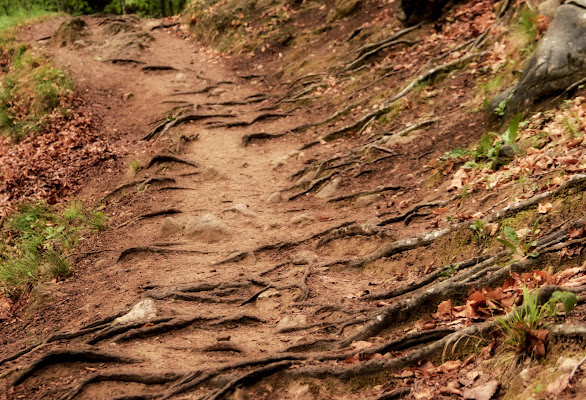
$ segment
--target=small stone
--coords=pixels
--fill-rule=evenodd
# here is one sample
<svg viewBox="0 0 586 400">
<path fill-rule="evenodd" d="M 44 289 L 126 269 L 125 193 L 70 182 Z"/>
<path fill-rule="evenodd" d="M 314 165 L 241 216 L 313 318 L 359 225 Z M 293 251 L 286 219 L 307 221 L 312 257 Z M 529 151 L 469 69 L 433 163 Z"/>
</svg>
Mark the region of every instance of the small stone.
<svg viewBox="0 0 586 400">
<path fill-rule="evenodd" d="M 254 214 L 255 213 L 251 212 L 247 205 L 243 204 L 235 204 L 235 205 L 224 211 L 230 212 L 231 211 L 239 213 L 246 216 L 253 216 Z"/>
<path fill-rule="evenodd" d="M 183 225 L 178 221 L 174 218 L 170 217 L 165 217 L 162 222 L 160 228 L 159 232 L 159 236 L 163 237 L 175 235 L 179 233 L 183 230 Z"/>
<path fill-rule="evenodd" d="M 222 176 L 219 170 L 214 167 L 208 167 L 203 170 L 200 176 L 204 180 L 209 180 L 207 181 L 218 179 L 222 177 Z"/>
<path fill-rule="evenodd" d="M 341 180 L 340 178 L 335 179 L 324 186 L 316 193 L 315 197 L 321 199 L 326 199 L 331 197 L 335 194 L 339 187 Z"/>
<path fill-rule="evenodd" d="M 129 92 L 130 93 L 125 93 L 122 97 L 123 101 L 127 102 L 128 101 L 133 97 L 134 97 L 134 94 Z"/>
<path fill-rule="evenodd" d="M 552 16 L 556 13 L 555 12 L 557 9 L 561 4 L 560 0 L 547 0 L 543 2 L 537 7 L 540 15 Z"/>
<path fill-rule="evenodd" d="M 132 323 L 137 322 L 147 322 L 155 318 L 157 312 L 154 301 L 151 299 L 144 299 L 139 302 L 126 314 L 120 317 L 115 319 L 112 323 L 113 325 L 122 324 Z"/>
<path fill-rule="evenodd" d="M 174 80 L 174 81 L 178 82 L 182 82 L 186 80 L 186 75 L 183 73 L 179 73 L 175 75 Z"/>
<path fill-rule="evenodd" d="M 282 196 L 280 192 L 275 192 L 268 196 L 268 197 L 266 201 L 266 204 L 274 204 L 282 202 L 283 200 Z"/>
<path fill-rule="evenodd" d="M 313 252 L 303 250 L 305 251 L 300 251 L 294 254 L 289 258 L 291 258 L 291 262 L 295 265 L 307 265 L 315 263 L 317 259 L 317 255 Z"/>
<path fill-rule="evenodd" d="M 288 156 L 286 155 L 282 157 L 275 160 L 271 162 L 271 165 L 274 167 L 272 168 L 277 168 L 286 164 L 288 159 Z"/>
<path fill-rule="evenodd" d="M 561 356 L 558 360 L 557 363 L 558 368 L 564 372 L 570 372 L 578 365 L 579 361 L 579 360 L 573 358 L 569 358 Z"/>
<path fill-rule="evenodd" d="M 293 399 L 299 400 L 304 399 L 308 399 L 312 397 L 310 392 L 310 388 L 309 384 L 303 384 L 305 385 L 298 384 L 294 385 L 288 389 L 288 393 L 291 397 Z"/>
<path fill-rule="evenodd" d="M 307 320 L 306 315 L 300 314 L 295 314 L 297 315 L 286 316 L 281 319 L 277 325 L 276 330 L 281 331 L 291 328 L 306 324 Z"/>
<path fill-rule="evenodd" d="M 194 218 L 187 223 L 185 227 L 185 235 L 194 239 L 209 242 L 217 242 L 232 235 L 228 227 L 219 219 L 212 214 L 205 214 L 201 216 Z"/>
<path fill-rule="evenodd" d="M 473 388 L 466 388 L 463 393 L 463 397 L 467 399 L 484 400 L 489 400 L 493 397 L 500 385 L 498 381 L 493 380 L 481 385 L 477 386 Z"/>
<path fill-rule="evenodd" d="M 315 221 L 314 217 L 308 214 L 302 214 L 295 216 L 290 219 L 290 223 L 294 225 L 306 225 L 311 223 Z"/>
<path fill-rule="evenodd" d="M 358 197 L 355 202 L 355 206 L 359 208 L 368 206 L 380 200 L 381 198 L 380 194 L 374 194 L 370 195 L 367 195 Z"/>
<path fill-rule="evenodd" d="M 410 143 L 415 140 L 417 135 L 411 135 L 405 136 L 397 135 L 393 135 L 386 141 L 386 145 L 390 147 L 400 145 L 405 145 Z"/>
<path fill-rule="evenodd" d="M 280 293 L 277 289 L 273 288 L 270 288 L 263 292 L 258 296 L 258 299 L 266 299 L 278 296 L 280 295 Z"/>
</svg>

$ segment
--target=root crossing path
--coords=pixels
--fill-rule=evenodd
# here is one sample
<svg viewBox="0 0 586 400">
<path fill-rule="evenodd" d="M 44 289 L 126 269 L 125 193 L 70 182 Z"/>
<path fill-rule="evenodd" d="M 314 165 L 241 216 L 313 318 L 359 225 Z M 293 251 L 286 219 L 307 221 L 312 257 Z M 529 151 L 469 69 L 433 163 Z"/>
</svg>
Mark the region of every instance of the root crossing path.
<svg viewBox="0 0 586 400">
<path fill-rule="evenodd" d="M 95 17 L 86 19 L 90 31 L 83 41 L 66 47 L 38 44 L 60 65 L 69 69 L 80 91 L 92 106 L 103 130 L 120 156 L 117 168 L 105 169 L 91 179 L 80 197 L 99 200 L 110 219 L 109 230 L 84 243 L 72 257 L 77 266 L 73 276 L 62 282 L 42 285 L 31 293 L 30 317 L 10 330 L 0 352 L 0 377 L 7 399 L 176 399 L 397 398 L 409 394 L 409 387 L 394 387 L 388 374 L 457 349 L 457 344 L 488 335 L 495 328 L 492 320 L 461 326 L 447 324 L 423 331 L 417 317 L 428 318 L 443 300 L 465 296 L 471 287 L 498 285 L 509 273 L 529 270 L 538 259 L 503 266 L 498 262 L 511 254 L 477 255 L 459 254 L 447 279 L 443 263 L 434 261 L 434 253 L 445 252 L 445 245 L 435 244 L 461 229 L 457 224 L 435 230 L 423 225 L 406 226 L 403 221 L 423 215 L 417 211 L 452 203 L 454 196 L 426 198 L 396 218 L 377 214 L 374 202 L 411 190 L 398 172 L 392 181 L 372 181 L 338 190 L 340 172 L 329 172 L 323 159 L 344 160 L 333 144 L 305 147 L 323 133 L 294 133 L 294 128 L 328 118 L 308 108 L 271 110 L 288 89 L 286 85 L 270 85 L 260 64 L 253 75 L 234 74 L 227 62 L 199 47 L 179 30 L 152 29 L 151 23 L 129 17 L 113 19 Z M 55 21 L 30 28 L 25 34 L 30 42 L 49 36 Z M 542 255 L 566 238 L 551 232 L 540 241 Z M 320 164 L 317 174 L 309 165 Z M 409 162 L 426 156 L 416 154 Z"/>
</svg>

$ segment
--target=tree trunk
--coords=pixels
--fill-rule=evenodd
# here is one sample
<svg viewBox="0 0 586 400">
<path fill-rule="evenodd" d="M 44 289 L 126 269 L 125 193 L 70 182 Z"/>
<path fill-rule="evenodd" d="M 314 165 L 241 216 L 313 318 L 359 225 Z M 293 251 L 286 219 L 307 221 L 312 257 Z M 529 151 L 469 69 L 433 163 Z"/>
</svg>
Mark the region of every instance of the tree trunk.
<svg viewBox="0 0 586 400">
<path fill-rule="evenodd" d="M 125 0 L 120 0 L 121 14 L 126 15 L 126 13 Z"/>
<path fill-rule="evenodd" d="M 29 5 L 28 0 L 23 0 L 24 5 L 26 10 L 30 13 L 31 10 Z"/>
<path fill-rule="evenodd" d="M 164 0 L 160 0 L 160 6 L 162 17 L 166 17 L 166 1 Z"/>
</svg>

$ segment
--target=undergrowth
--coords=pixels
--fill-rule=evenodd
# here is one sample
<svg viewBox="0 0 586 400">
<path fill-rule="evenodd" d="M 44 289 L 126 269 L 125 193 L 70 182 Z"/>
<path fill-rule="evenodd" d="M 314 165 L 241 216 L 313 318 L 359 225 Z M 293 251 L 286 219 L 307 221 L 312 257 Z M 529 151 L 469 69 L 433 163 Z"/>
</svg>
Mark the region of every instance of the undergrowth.
<svg viewBox="0 0 586 400">
<path fill-rule="evenodd" d="M 3 72 L 0 82 L 0 131 L 3 136 L 11 137 L 16 143 L 32 133 L 40 131 L 43 127 L 47 116 L 62 104 L 63 100 L 72 94 L 71 80 L 63 71 L 52 66 L 47 58 L 34 53 L 29 46 L 17 42 L 14 29 L 5 29 L 0 32 L 0 67 Z"/>
<path fill-rule="evenodd" d="M 67 258 L 67 254 L 74 248 L 87 232 L 94 230 L 104 230 L 107 226 L 107 219 L 103 213 L 89 210 L 80 202 L 74 201 L 64 209 L 58 210 L 43 203 L 30 203 L 20 205 L 17 211 L 3 220 L 0 229 L 0 292 L 11 297 L 18 295 L 37 282 L 62 278 L 71 274 L 72 268 Z"/>
</svg>

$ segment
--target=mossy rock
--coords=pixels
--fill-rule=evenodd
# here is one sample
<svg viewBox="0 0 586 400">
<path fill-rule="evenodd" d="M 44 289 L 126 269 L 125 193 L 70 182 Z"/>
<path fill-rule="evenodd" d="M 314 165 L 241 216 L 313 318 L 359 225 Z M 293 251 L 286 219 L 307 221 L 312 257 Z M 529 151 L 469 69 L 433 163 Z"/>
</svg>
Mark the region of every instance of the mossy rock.
<svg viewBox="0 0 586 400">
<path fill-rule="evenodd" d="M 342 0 L 341 2 L 337 3 L 335 7 L 331 9 L 327 16 L 327 22 L 330 23 L 347 17 L 353 14 L 362 6 L 363 0 Z"/>
<path fill-rule="evenodd" d="M 74 18 L 69 20 L 62 23 L 57 29 L 53 35 L 52 42 L 57 45 L 63 47 L 73 43 L 89 36 L 89 30 L 87 25 L 85 21 L 80 18 Z"/>
</svg>

